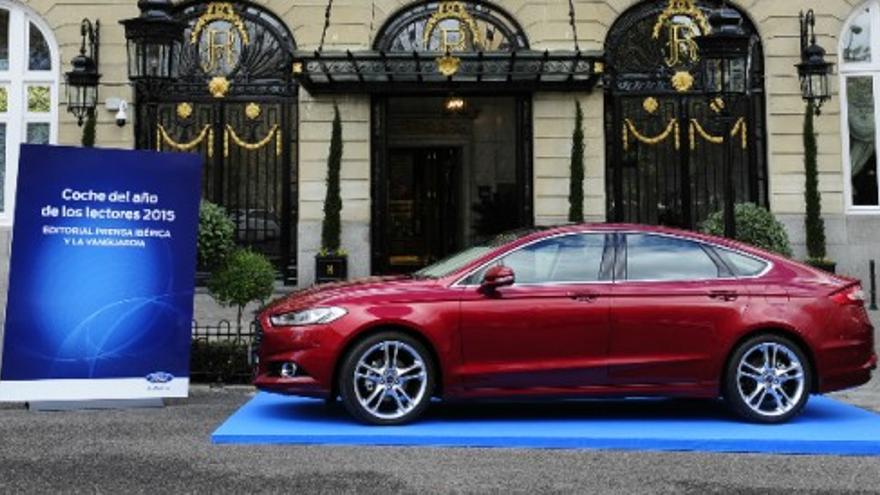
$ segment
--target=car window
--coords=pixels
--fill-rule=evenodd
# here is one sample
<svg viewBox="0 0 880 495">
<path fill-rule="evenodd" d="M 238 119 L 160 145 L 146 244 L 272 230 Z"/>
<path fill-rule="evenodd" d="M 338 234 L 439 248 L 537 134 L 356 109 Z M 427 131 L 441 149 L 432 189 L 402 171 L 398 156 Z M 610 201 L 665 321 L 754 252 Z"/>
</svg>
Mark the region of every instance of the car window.
<svg viewBox="0 0 880 495">
<path fill-rule="evenodd" d="M 677 238 L 654 235 L 631 234 L 626 237 L 626 280 L 659 281 L 698 280 L 715 278 L 719 277 L 719 267 L 708 254 L 699 243 Z"/>
<path fill-rule="evenodd" d="M 731 269 L 736 276 L 741 276 L 745 277 L 758 275 L 766 269 L 769 264 L 765 261 L 726 249 L 716 247 L 716 251 L 719 255 Z"/>
<path fill-rule="evenodd" d="M 524 284 L 593 282 L 600 280 L 602 259 L 605 246 L 605 234 L 577 234 L 546 239 L 523 247 L 501 258 L 496 262 L 472 274 L 465 282 L 469 285 L 478 285 L 482 281 L 484 273 L 490 266 L 503 265 L 511 268 L 514 272 L 517 285 Z"/>
</svg>

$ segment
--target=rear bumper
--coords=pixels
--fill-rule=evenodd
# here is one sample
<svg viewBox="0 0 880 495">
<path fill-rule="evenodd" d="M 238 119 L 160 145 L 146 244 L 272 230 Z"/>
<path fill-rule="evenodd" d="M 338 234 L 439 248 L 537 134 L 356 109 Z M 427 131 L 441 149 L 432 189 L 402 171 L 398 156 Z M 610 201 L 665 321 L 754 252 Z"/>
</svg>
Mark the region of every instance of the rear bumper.
<svg viewBox="0 0 880 495">
<path fill-rule="evenodd" d="M 845 371 L 828 376 L 824 376 L 820 382 L 819 393 L 827 393 L 857 387 L 870 381 L 872 377 L 872 372 L 878 368 L 878 355 L 872 354 L 868 361 L 862 365 Z"/>
</svg>

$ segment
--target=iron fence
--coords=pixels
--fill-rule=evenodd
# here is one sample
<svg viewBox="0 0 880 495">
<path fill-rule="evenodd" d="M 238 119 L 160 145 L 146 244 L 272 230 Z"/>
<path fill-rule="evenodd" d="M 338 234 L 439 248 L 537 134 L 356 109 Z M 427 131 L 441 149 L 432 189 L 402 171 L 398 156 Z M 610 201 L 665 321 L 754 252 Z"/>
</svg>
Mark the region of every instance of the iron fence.
<svg viewBox="0 0 880 495">
<path fill-rule="evenodd" d="M 212 325 L 203 325 L 194 320 L 192 324 L 191 370 L 190 374 L 192 382 L 233 384 L 250 382 L 253 376 L 253 356 L 260 339 L 260 328 L 257 321 L 245 322 L 240 328 L 237 323 L 224 320 Z"/>
</svg>

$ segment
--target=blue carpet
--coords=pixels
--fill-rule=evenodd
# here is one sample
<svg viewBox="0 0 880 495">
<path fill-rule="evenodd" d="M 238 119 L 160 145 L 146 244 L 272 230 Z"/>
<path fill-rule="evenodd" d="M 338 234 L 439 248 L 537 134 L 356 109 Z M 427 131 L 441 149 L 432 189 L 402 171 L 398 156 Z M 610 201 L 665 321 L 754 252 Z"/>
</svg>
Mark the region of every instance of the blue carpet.
<svg viewBox="0 0 880 495">
<path fill-rule="evenodd" d="M 788 424 L 769 426 L 740 422 L 724 410 L 723 405 L 713 402 L 670 400 L 572 401 L 541 403 L 501 403 L 433 404 L 426 418 L 414 424 L 398 427 L 372 427 L 355 423 L 345 412 L 341 404 L 328 407 L 321 401 L 259 393 L 233 415 L 212 434 L 212 441 L 217 444 L 292 444 L 472 447 L 606 449 L 848 455 L 880 455 L 880 415 L 823 397 L 813 395 L 805 412 Z"/>
</svg>

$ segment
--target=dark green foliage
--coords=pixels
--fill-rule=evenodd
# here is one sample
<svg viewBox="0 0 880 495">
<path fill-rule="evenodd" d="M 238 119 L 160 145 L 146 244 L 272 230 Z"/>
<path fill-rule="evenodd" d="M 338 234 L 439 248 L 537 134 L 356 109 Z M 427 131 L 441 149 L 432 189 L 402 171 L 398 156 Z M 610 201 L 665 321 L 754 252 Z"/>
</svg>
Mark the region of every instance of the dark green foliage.
<svg viewBox="0 0 880 495">
<path fill-rule="evenodd" d="M 763 249 L 781 254 L 787 257 L 792 257 L 792 252 L 789 239 L 784 226 L 766 209 L 751 203 L 736 204 L 735 211 L 737 240 Z M 712 214 L 704 223 L 702 229 L 705 233 L 718 236 L 722 236 L 724 232 L 723 210 Z"/>
<path fill-rule="evenodd" d="M 210 202 L 203 200 L 200 205 L 200 212 L 198 242 L 198 264 L 199 270 L 210 271 L 223 265 L 226 259 L 235 248 L 234 235 L 235 226 L 223 208 Z"/>
<path fill-rule="evenodd" d="M 82 140 L 82 146 L 88 148 L 94 147 L 96 142 L 96 112 L 93 110 L 87 114 L 83 129 Z"/>
<path fill-rule="evenodd" d="M 327 188 L 324 206 L 324 217 L 322 227 L 322 253 L 331 256 L 335 255 L 340 251 L 341 220 L 340 216 L 343 206 L 340 191 L 340 175 L 343 150 L 341 117 L 338 108 L 334 105 L 334 118 L 333 122 L 326 184 Z"/>
<path fill-rule="evenodd" d="M 247 249 L 237 249 L 228 257 L 224 266 L 213 272 L 208 280 L 207 287 L 211 294 L 217 302 L 226 307 L 238 307 L 238 330 L 242 329 L 242 316 L 244 308 L 247 304 L 257 301 L 264 302 L 272 295 L 276 273 L 274 266 L 265 256 Z"/>
<path fill-rule="evenodd" d="M 569 198 L 570 204 L 569 221 L 575 223 L 584 223 L 584 218 L 583 204 L 584 200 L 583 194 L 584 172 L 584 153 L 585 147 L 583 125 L 583 112 L 580 102 L 576 100 L 576 111 L 575 126 L 572 145 L 570 171 L 570 193 Z"/>
<path fill-rule="evenodd" d="M 251 382 L 251 368 L 248 362 L 249 347 L 241 343 L 229 341 L 208 342 L 200 340 L 193 340 L 191 347 L 191 373 L 193 381 L 204 383 L 242 384 Z"/>
<path fill-rule="evenodd" d="M 805 227 L 808 258 L 815 260 L 824 260 L 826 256 L 826 241 L 824 220 L 821 215 L 821 194 L 818 189 L 817 142 L 814 126 L 815 109 L 812 103 L 808 103 L 803 132 L 805 159 L 805 196 L 806 208 Z"/>
</svg>

